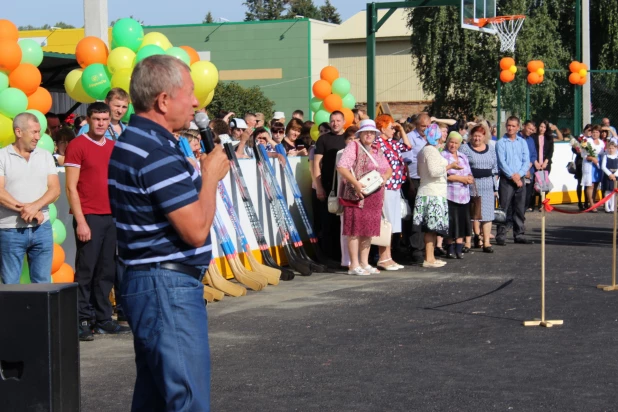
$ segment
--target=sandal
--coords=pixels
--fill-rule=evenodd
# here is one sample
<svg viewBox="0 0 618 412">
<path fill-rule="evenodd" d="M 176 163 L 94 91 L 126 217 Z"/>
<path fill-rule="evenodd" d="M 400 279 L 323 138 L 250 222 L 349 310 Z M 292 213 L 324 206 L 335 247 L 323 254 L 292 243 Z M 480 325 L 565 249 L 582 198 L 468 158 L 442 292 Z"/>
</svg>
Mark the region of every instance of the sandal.
<svg viewBox="0 0 618 412">
<path fill-rule="evenodd" d="M 354 269 L 347 272 L 349 275 L 366 276 L 370 275 L 370 273 L 361 267 L 359 266 Z"/>
<path fill-rule="evenodd" d="M 378 261 L 378 263 L 377 268 L 382 270 L 391 271 L 395 271 L 400 269 L 400 265 L 396 264 L 393 260 L 393 263 L 389 265 L 380 265 L 380 264 L 385 262 L 392 261 L 392 259 L 386 259 L 388 260 Z"/>
<path fill-rule="evenodd" d="M 435 262 L 431 263 L 427 261 L 424 261 L 422 266 L 428 268 L 437 268 L 442 267 L 446 265 L 446 262 L 441 260 L 436 260 Z"/>
<path fill-rule="evenodd" d="M 370 274 L 379 274 L 380 272 L 377 268 L 370 266 L 372 265 L 366 265 L 368 266 L 364 267 L 364 270 Z"/>
</svg>

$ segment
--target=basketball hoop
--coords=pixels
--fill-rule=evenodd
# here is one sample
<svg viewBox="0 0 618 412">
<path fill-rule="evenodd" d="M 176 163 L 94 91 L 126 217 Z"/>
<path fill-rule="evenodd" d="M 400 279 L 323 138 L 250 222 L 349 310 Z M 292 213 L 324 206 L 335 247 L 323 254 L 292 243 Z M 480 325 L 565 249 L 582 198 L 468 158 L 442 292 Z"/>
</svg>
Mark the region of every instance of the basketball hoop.
<svg viewBox="0 0 618 412">
<path fill-rule="evenodd" d="M 488 24 L 491 24 L 496 31 L 501 43 L 500 51 L 503 52 L 509 51 L 514 53 L 516 39 L 525 19 L 525 15 L 513 15 L 509 16 L 499 16 L 491 18 L 484 18 L 478 19 L 477 25 L 482 28 Z"/>
</svg>

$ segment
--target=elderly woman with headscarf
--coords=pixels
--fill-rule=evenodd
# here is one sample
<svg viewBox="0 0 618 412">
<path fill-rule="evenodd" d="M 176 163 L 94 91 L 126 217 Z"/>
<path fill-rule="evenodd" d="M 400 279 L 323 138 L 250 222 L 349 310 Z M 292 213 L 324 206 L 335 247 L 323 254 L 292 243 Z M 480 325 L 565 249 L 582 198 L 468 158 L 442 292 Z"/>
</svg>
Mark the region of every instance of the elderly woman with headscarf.
<svg viewBox="0 0 618 412">
<path fill-rule="evenodd" d="M 425 259 L 422 267 L 438 268 L 444 266 L 446 262 L 435 258 L 434 251 L 437 235 L 448 236 L 449 224 L 449 215 L 447 199 L 447 171 L 453 169 L 458 170 L 462 169 L 458 162 L 449 163 L 440 153 L 436 147 L 441 137 L 441 132 L 436 124 L 432 124 L 425 131 L 427 145 L 418 153 L 418 172 L 420 179 L 420 185 L 416 195 L 413 220 L 413 224 L 420 226 L 424 233 L 425 249 Z"/>
<path fill-rule="evenodd" d="M 450 163 L 458 163 L 462 169 L 450 169 L 447 173 L 447 196 L 449 219 L 449 235 L 447 241 L 448 246 L 446 257 L 451 258 L 463 259 L 463 239 L 471 234 L 471 224 L 469 208 L 470 194 L 469 187 L 474 181 L 467 157 L 465 154 L 458 152 L 463 140 L 462 135 L 455 131 L 451 131 L 446 139 L 442 156 Z"/>
<path fill-rule="evenodd" d="M 380 133 L 372 119 L 362 120 L 356 135 L 359 139 L 349 143 L 344 150 L 340 160 L 337 164 L 337 170 L 345 181 L 339 193 L 340 203 L 344 206 L 343 219 L 343 231 L 342 235 L 347 237 L 350 262 L 348 274 L 364 276 L 381 272 L 368 264 L 368 259 L 372 236 L 380 236 L 381 216 L 384 200 L 384 183 L 391 177 L 392 171 L 384 154 L 376 142 L 376 138 Z M 382 177 L 383 185 L 376 191 L 365 196 L 362 192 L 364 188 L 358 179 L 376 169 Z"/>
</svg>

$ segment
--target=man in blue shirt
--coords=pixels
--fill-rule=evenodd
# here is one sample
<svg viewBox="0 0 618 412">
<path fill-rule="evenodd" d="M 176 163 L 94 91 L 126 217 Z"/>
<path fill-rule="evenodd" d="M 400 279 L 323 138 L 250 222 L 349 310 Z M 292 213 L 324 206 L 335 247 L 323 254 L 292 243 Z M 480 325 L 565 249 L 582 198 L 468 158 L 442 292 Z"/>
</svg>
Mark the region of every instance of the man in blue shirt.
<svg viewBox="0 0 618 412">
<path fill-rule="evenodd" d="M 496 143 L 496 151 L 500 176 L 499 191 L 500 205 L 507 214 L 512 207 L 513 225 L 513 232 L 515 243 L 521 243 L 526 244 L 533 243 L 524 237 L 525 227 L 525 217 L 524 217 L 526 201 L 525 182 L 525 177 L 530 168 L 530 154 L 525 140 L 517 134 L 521 124 L 519 118 L 512 116 L 507 119 L 505 136 Z M 506 237 L 507 229 L 506 224 L 497 224 L 497 230 L 496 243 L 502 246 L 506 244 Z"/>
<path fill-rule="evenodd" d="M 229 172 L 229 162 L 221 146 L 217 146 L 213 152 L 200 158 L 202 177 L 184 156 L 173 133 L 188 127 L 198 103 L 193 93 L 194 87 L 189 68 L 181 60 L 165 55 L 155 55 L 143 60 L 134 67 L 130 91 L 136 114 L 132 116 L 128 126 L 115 145 L 109 165 L 109 191 L 112 214 L 116 220 L 119 259 L 126 269 L 121 283 L 121 297 L 126 316 L 133 332 L 137 374 L 133 398 L 132 411 L 165 410 L 210 411 L 210 358 L 206 307 L 204 303 L 202 279 L 211 259 L 212 249 L 209 235 L 215 211 L 217 183 Z"/>
<path fill-rule="evenodd" d="M 105 134 L 105 138 L 116 141 L 122 132 L 125 130 L 126 126 L 120 121 L 125 115 L 128 109 L 129 101 L 129 96 L 127 92 L 120 88 L 112 88 L 106 97 L 105 102 L 110 108 L 110 124 Z M 86 134 L 90 130 L 88 123 L 79 130 L 78 135 Z"/>
<path fill-rule="evenodd" d="M 534 174 L 536 171 L 535 164 L 538 160 L 538 156 L 534 140 L 534 135 L 536 131 L 536 126 L 534 122 L 528 119 L 524 124 L 519 134 L 526 142 L 528 147 L 530 160 L 530 167 L 525 176 L 526 188 L 526 208 L 530 205 L 533 193 L 534 193 Z M 527 211 L 532 211 L 532 209 L 528 209 Z"/>
</svg>

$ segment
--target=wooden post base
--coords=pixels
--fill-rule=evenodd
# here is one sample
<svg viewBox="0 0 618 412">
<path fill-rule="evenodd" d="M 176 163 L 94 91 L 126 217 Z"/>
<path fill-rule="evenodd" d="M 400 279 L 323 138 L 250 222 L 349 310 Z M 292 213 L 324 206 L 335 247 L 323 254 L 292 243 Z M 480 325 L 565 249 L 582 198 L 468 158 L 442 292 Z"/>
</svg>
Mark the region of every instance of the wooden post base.
<svg viewBox="0 0 618 412">
<path fill-rule="evenodd" d="M 536 320 L 528 321 L 524 321 L 523 324 L 525 326 L 540 326 L 549 328 L 555 325 L 561 325 L 563 324 L 563 320 L 550 320 L 542 321 L 539 319 L 534 319 Z"/>
<path fill-rule="evenodd" d="M 606 291 L 617 291 L 618 289 L 618 285 L 597 285 L 597 288 Z"/>
</svg>

